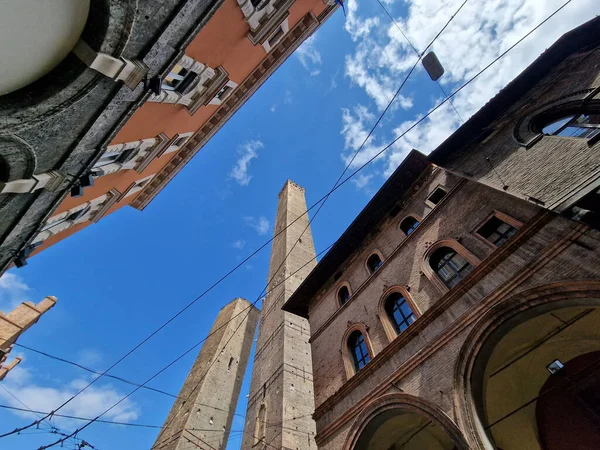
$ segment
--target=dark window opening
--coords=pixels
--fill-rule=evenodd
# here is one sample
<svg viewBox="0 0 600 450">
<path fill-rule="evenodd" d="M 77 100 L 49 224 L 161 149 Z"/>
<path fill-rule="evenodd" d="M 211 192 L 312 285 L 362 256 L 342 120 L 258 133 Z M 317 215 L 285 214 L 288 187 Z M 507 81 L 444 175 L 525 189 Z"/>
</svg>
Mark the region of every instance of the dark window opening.
<svg viewBox="0 0 600 450">
<path fill-rule="evenodd" d="M 442 280 L 448 288 L 452 288 L 470 273 L 473 267 L 466 259 L 451 248 L 447 247 L 443 247 L 436 250 L 432 255 L 429 262 L 431 266 L 436 273 Z"/>
<path fill-rule="evenodd" d="M 546 125 L 542 129 L 542 133 L 548 135 L 583 138 L 588 139 L 600 134 L 600 114 L 579 114 L 577 115 L 571 115 L 552 122 Z"/>
<path fill-rule="evenodd" d="M 348 340 L 349 348 L 352 354 L 355 370 L 358 371 L 363 367 L 370 362 L 370 358 L 364 337 L 361 332 L 355 330 L 350 336 Z"/>
<path fill-rule="evenodd" d="M 284 33 L 284 29 L 280 26 L 277 30 L 269 39 L 268 43 L 271 48 L 278 44 L 279 40 L 283 37 Z"/>
<path fill-rule="evenodd" d="M 497 246 L 501 246 L 511 237 L 517 232 L 516 228 L 504 222 L 496 216 L 491 217 L 477 232 L 480 235 Z"/>
<path fill-rule="evenodd" d="M 350 298 L 350 294 L 349 290 L 347 286 L 342 286 L 338 291 L 338 299 L 340 306 L 344 305 L 349 299 Z"/>
<path fill-rule="evenodd" d="M 367 265 L 371 273 L 373 273 L 382 265 L 382 261 L 378 254 L 375 253 L 370 256 L 367 261 Z"/>
<path fill-rule="evenodd" d="M 228 363 L 228 367 L 227 370 L 229 371 L 231 368 L 232 364 L 234 360 L 233 356 L 232 358 L 231 356 Z"/>
<path fill-rule="evenodd" d="M 393 293 L 386 299 L 385 306 L 385 310 L 395 329 L 397 334 L 399 334 L 408 328 L 416 319 L 416 317 L 405 298 L 399 293 Z"/>
<path fill-rule="evenodd" d="M 225 85 L 216 95 L 215 97 L 220 100 L 222 100 L 227 97 L 227 96 L 233 88 L 231 86 L 227 85 Z"/>
<path fill-rule="evenodd" d="M 262 10 L 262 9 L 268 5 L 270 0 L 251 0 L 251 3 L 254 8 L 258 11 Z"/>
<path fill-rule="evenodd" d="M 343 271 L 341 271 L 337 272 L 334 276 L 334 281 L 338 281 L 341 277 L 343 275 Z"/>
<path fill-rule="evenodd" d="M 408 216 L 402 221 L 400 225 L 400 229 L 408 236 L 409 235 L 418 227 L 419 223 L 414 217 L 410 216 Z"/>
<path fill-rule="evenodd" d="M 174 146 L 178 147 L 182 145 L 183 143 L 187 141 L 188 137 L 186 136 L 181 136 L 176 139 L 175 140 L 171 145 Z"/>
<path fill-rule="evenodd" d="M 435 205 L 436 205 L 445 197 L 446 193 L 442 188 L 436 188 L 430 195 L 427 200 L 431 203 Z"/>
</svg>

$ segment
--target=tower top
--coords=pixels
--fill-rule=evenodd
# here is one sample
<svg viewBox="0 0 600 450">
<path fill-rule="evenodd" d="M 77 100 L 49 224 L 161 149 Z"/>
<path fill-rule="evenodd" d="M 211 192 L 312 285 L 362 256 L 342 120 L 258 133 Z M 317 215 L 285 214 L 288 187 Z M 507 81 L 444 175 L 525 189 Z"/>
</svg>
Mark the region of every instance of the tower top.
<svg viewBox="0 0 600 450">
<path fill-rule="evenodd" d="M 280 197 L 285 190 L 290 188 L 291 187 L 292 187 L 305 193 L 305 189 L 301 186 L 293 181 L 289 179 L 284 183 L 284 184 L 278 195 Z"/>
</svg>

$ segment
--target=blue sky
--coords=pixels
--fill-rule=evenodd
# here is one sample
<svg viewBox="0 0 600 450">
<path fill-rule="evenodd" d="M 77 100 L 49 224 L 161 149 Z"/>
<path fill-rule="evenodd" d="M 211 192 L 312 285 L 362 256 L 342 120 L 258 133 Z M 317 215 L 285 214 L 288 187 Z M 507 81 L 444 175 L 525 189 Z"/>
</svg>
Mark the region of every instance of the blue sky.
<svg viewBox="0 0 600 450">
<path fill-rule="evenodd" d="M 416 58 L 375 0 L 348 1 L 346 18 L 340 10 L 285 63 L 143 212 L 127 207 L 31 259 L 29 266 L 8 272 L 0 281 L 0 310 L 8 311 L 22 300 L 40 301 L 46 294 L 58 296 L 58 304 L 21 338 L 20 343 L 102 370 L 106 368 L 271 236 L 279 191 L 288 177 L 305 187 L 309 206 L 327 193 Z M 441 80 L 447 93 L 461 84 L 560 5 L 559 1 L 514 0 L 471 0 L 433 47 L 447 71 Z M 111 373 L 141 383 L 206 335 L 221 306 L 238 296 L 254 301 L 267 283 L 268 247 L 117 367 Z M 312 227 L 317 252 L 333 243 L 412 147 L 428 153 L 461 123 L 451 108 L 442 108 L 330 197 Z M 600 12 L 596 0 L 576 0 L 454 100 L 463 119 L 470 116 L 564 32 Z M 87 372 L 17 348 L 12 355 L 24 355 L 24 360 L 0 385 L 0 404 L 22 407 L 5 389 L 35 410 L 51 410 L 91 377 Z M 356 168 L 443 98 L 438 86 L 419 67 L 352 166 Z M 461 3 L 456 0 L 388 0 L 384 2 L 417 48 L 423 49 Z M 158 430 L 93 423 L 81 436 L 100 450 L 150 449 Z M 107 415 L 107 419 L 161 426 L 173 402 L 168 396 L 141 390 Z M 111 379 L 102 379 L 62 411 L 67 414 L 93 417 L 134 388 Z M 196 350 L 150 383 L 154 387 L 177 394 L 196 355 Z M 50 442 L 56 437 L 38 430 L 3 439 L 2 448 L 31 449 Z M 1 433 L 32 421 L 30 415 L 0 410 Z M 250 378 L 246 377 L 237 412 L 243 416 Z M 62 431 L 73 431 L 80 422 L 55 419 Z M 228 448 L 239 449 L 240 433 L 233 433 Z M 233 431 L 243 429 L 243 417 L 235 416 Z"/>
</svg>

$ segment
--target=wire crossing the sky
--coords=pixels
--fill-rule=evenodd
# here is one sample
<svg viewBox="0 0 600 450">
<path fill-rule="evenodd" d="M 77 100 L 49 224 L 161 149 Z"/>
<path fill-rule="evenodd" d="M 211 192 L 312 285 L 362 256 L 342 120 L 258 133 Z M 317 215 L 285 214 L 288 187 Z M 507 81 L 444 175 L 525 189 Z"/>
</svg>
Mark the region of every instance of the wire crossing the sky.
<svg viewBox="0 0 600 450">
<path fill-rule="evenodd" d="M 335 186 L 329 193 L 324 196 L 309 208 L 306 213 L 320 204 L 330 195 L 342 186 L 387 150 L 405 135 L 417 126 L 467 86 L 518 45 L 570 3 L 573 0 L 568 0 L 521 38 L 466 82 L 453 92 L 446 99 L 439 103 L 420 119 L 405 131 L 397 137 L 389 144 L 384 147 L 366 162 Z M 118 361 L 110 367 L 101 375 L 90 383 L 90 385 L 104 375 L 141 346 L 191 306 L 239 268 L 276 238 L 280 234 L 303 216 L 299 216 L 286 227 L 276 234 L 254 252 L 217 281 L 159 328 L 135 347 Z M 2 435 L 0 437 L 4 437 L 22 431 L 35 425 L 39 422 L 37 421 L 29 425 Z M 82 392 L 80 392 L 74 396 L 54 411 L 57 411 Z"/>
</svg>

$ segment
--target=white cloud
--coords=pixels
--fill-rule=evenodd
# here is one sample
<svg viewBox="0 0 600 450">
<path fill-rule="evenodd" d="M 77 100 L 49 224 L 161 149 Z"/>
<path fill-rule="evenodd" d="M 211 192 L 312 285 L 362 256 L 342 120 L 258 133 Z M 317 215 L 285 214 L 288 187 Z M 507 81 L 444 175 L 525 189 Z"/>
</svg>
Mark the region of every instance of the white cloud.
<svg viewBox="0 0 600 450">
<path fill-rule="evenodd" d="M 270 111 L 274 113 L 276 111 L 277 107 L 277 104 L 276 106 L 275 104 L 271 106 Z"/>
<path fill-rule="evenodd" d="M 244 186 L 248 185 L 253 177 L 248 174 L 249 165 L 252 160 L 258 157 L 257 150 L 264 148 L 263 142 L 256 140 L 251 140 L 241 145 L 238 149 L 240 156 L 230 174 L 230 175 L 239 185 Z"/>
<path fill-rule="evenodd" d="M 38 385 L 33 381 L 33 377 L 27 369 L 17 366 L 9 373 L 3 382 L 11 393 L 31 409 L 46 412 L 52 411 L 89 383 L 83 379 L 76 379 L 53 387 Z M 120 400 L 125 394 L 108 385 L 97 386 L 93 385 L 88 388 L 60 410 L 61 414 L 92 418 L 102 413 Z M 128 422 L 135 421 L 139 417 L 140 409 L 138 405 L 130 399 L 126 399 L 102 417 L 110 420 Z M 12 406 L 22 408 L 22 404 L 4 390 L 0 390 L 0 399 Z M 75 423 L 81 423 L 68 419 L 55 417 L 56 423 L 60 426 L 71 426 Z M 26 412 L 13 411 L 13 413 L 22 417 L 37 418 L 33 414 Z"/>
<path fill-rule="evenodd" d="M 441 80 L 448 93 L 470 78 L 560 6 L 564 0 L 490 0 L 483 9 L 478 2 L 469 2 L 458 14 L 432 47 L 446 70 Z M 398 30 L 383 11 L 373 17 L 360 17 L 356 0 L 347 0 L 346 29 L 356 44 L 354 51 L 346 57 L 345 72 L 352 83 L 362 88 L 374 104 L 342 109 L 342 126 L 346 147 L 342 157 L 348 161 L 349 150 L 357 147 L 370 128 L 369 109 L 382 110 L 416 60 L 416 55 Z M 477 79 L 453 98 L 456 108 L 465 120 L 473 114 L 557 39 L 564 33 L 600 13 L 600 4 L 594 0 L 582 0 L 577 4 L 569 5 Z M 459 6 L 460 0 L 406 0 L 400 9 L 404 14 L 399 16 L 392 7 L 391 12 L 396 21 L 420 52 L 425 48 Z M 428 154 L 460 125 L 460 120 L 447 103 L 401 139 L 385 155 L 384 175 L 388 176 L 413 147 Z M 385 136 L 380 129 L 353 164 L 360 164 L 418 120 L 426 111 L 422 109 L 410 117 L 404 112 L 396 118 L 393 110 L 387 113 L 393 124 L 393 135 Z M 430 109 L 443 98 L 424 98 Z M 411 99 L 399 99 L 399 103 L 406 111 L 411 105 Z M 416 72 L 424 71 L 419 63 Z"/>
<path fill-rule="evenodd" d="M 259 235 L 263 235 L 267 234 L 270 228 L 270 224 L 268 220 L 263 216 L 257 218 L 249 216 L 244 217 L 244 222 L 249 226 L 254 229 Z"/>
<path fill-rule="evenodd" d="M 28 293 L 31 289 L 23 280 L 21 277 L 11 272 L 7 272 L 0 277 L 0 309 L 7 313 L 24 301 L 30 301 Z"/>
<path fill-rule="evenodd" d="M 376 137 L 373 134 L 358 154 L 354 156 L 367 137 L 370 130 L 376 119 L 374 115 L 363 105 L 358 104 L 352 111 L 346 109 L 342 109 L 342 128 L 341 133 L 344 137 L 345 149 L 342 155 L 345 165 L 349 164 L 351 169 L 356 168 L 364 164 L 380 150 L 375 141 Z"/>
<path fill-rule="evenodd" d="M 238 240 L 236 241 L 235 241 L 231 244 L 232 248 L 238 249 L 242 249 L 245 247 L 246 241 L 242 240 Z"/>
<path fill-rule="evenodd" d="M 305 40 L 295 52 L 295 54 L 303 66 L 310 74 L 310 76 L 316 76 L 320 74 L 320 70 L 318 68 L 322 62 L 320 53 L 316 47 L 316 35 L 313 35 Z"/>
<path fill-rule="evenodd" d="M 362 189 L 368 186 L 369 182 L 373 178 L 374 174 L 366 174 L 360 173 L 353 177 L 351 181 L 354 183 L 357 188 L 358 189 Z"/>
<path fill-rule="evenodd" d="M 290 104 L 293 102 L 293 98 L 292 93 L 288 88 L 285 93 L 284 100 L 284 104 Z"/>
<path fill-rule="evenodd" d="M 98 366 L 103 360 L 102 354 L 98 351 L 93 349 L 85 349 L 78 352 L 77 359 L 78 363 L 89 368 L 93 368 Z"/>
</svg>

